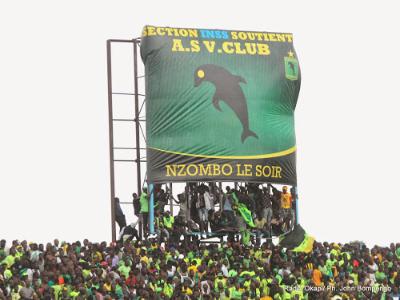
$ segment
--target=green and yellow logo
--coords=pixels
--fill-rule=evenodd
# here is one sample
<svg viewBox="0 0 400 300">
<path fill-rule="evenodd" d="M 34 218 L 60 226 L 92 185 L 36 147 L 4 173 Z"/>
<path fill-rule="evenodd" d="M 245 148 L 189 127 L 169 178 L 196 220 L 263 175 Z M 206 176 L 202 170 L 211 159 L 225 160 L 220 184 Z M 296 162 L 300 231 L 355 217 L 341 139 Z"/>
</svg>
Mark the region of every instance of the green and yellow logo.
<svg viewBox="0 0 400 300">
<path fill-rule="evenodd" d="M 291 51 L 289 51 L 287 57 L 284 57 L 285 69 L 285 75 L 287 79 L 292 80 L 298 80 L 299 70 L 299 65 L 297 60 L 294 56 L 294 53 Z"/>
</svg>

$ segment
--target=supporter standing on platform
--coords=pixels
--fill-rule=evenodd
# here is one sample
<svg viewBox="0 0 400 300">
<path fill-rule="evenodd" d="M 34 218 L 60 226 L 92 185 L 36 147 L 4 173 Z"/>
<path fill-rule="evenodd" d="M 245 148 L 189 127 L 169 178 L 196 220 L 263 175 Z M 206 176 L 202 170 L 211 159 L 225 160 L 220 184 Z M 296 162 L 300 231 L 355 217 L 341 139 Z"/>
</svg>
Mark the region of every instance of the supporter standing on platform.
<svg viewBox="0 0 400 300">
<path fill-rule="evenodd" d="M 122 229 L 118 238 L 119 241 L 123 242 L 128 241 L 132 241 L 134 237 L 136 240 L 140 240 L 140 238 L 136 229 L 136 227 L 138 223 L 138 221 L 135 221 Z"/>
<path fill-rule="evenodd" d="M 137 194 L 138 193 L 134 193 L 132 194 L 133 202 L 133 208 L 135 216 L 139 218 L 140 216 L 140 199 Z"/>
<path fill-rule="evenodd" d="M 272 188 L 274 196 L 278 197 L 280 207 L 279 212 L 279 216 L 282 222 L 283 228 L 281 228 L 285 231 L 289 230 L 293 225 L 294 221 L 294 214 L 292 208 L 292 201 L 293 201 L 291 193 L 288 192 L 288 188 L 287 186 L 283 186 L 281 191 L 279 191 L 274 187 L 270 184 L 268 186 Z"/>
<path fill-rule="evenodd" d="M 142 219 L 143 233 L 145 235 L 147 235 L 148 231 L 148 223 L 149 205 L 148 201 L 147 188 L 143 186 L 143 190 L 140 196 L 140 214 Z"/>
<path fill-rule="evenodd" d="M 288 188 L 287 186 L 283 186 L 281 196 L 281 211 L 285 227 L 286 230 L 290 229 L 291 224 L 293 220 L 292 205 L 292 195 L 288 192 Z"/>
<path fill-rule="evenodd" d="M 214 210 L 215 209 L 214 204 L 214 199 L 210 192 L 208 187 L 204 186 L 204 197 L 205 205 L 207 216 L 207 221 L 208 219 L 209 214 L 210 216 L 210 212 L 212 213 Z M 208 222 L 207 222 L 206 227 L 206 231 L 208 231 Z"/>
<path fill-rule="evenodd" d="M 198 195 L 198 200 L 196 203 L 196 207 L 198 211 L 199 221 L 200 229 L 202 235 L 203 233 L 206 235 L 208 224 L 208 212 L 206 207 L 205 198 L 205 191 L 202 187 L 201 189 L 200 187 Z"/>
<path fill-rule="evenodd" d="M 226 193 L 223 194 L 223 208 L 221 218 L 226 227 L 234 227 L 236 222 L 235 221 L 235 217 L 232 205 L 233 205 L 232 200 L 232 192 L 229 186 L 227 186 L 226 189 Z"/>
<path fill-rule="evenodd" d="M 126 219 L 124 214 L 121 208 L 119 198 L 116 197 L 114 200 L 115 200 L 114 205 L 115 203 L 115 219 L 119 227 L 119 231 L 121 231 L 126 225 Z"/>
<path fill-rule="evenodd" d="M 163 240 L 168 241 L 170 236 L 168 231 L 165 226 L 163 221 L 163 217 L 161 213 L 158 211 L 156 211 L 155 214 L 155 221 L 154 219 L 155 227 L 155 231 L 157 235 L 158 239 L 158 241 L 160 244 Z"/>
<path fill-rule="evenodd" d="M 264 234 L 266 231 L 266 220 L 260 212 L 259 214 L 258 212 L 257 217 L 254 221 L 256 232 L 256 244 L 259 245 L 260 245 L 260 239 Z"/>
<path fill-rule="evenodd" d="M 272 204 L 271 197 L 270 189 L 269 185 L 266 189 L 264 186 L 262 194 L 262 206 L 263 216 L 266 220 L 266 227 L 268 232 L 270 231 L 272 218 L 273 216 Z"/>
<path fill-rule="evenodd" d="M 170 235 L 173 230 L 174 223 L 175 221 L 174 216 L 171 215 L 169 211 L 167 211 L 164 213 L 163 220 L 163 225 L 166 230 L 168 234 L 169 237 Z"/>
<path fill-rule="evenodd" d="M 178 194 L 178 200 L 175 199 L 172 195 L 172 194 L 169 196 L 175 203 L 179 205 L 179 210 L 178 215 L 184 218 L 185 221 L 189 220 L 188 219 L 188 202 L 189 204 L 188 198 L 190 194 L 189 188 L 187 185 L 185 188 L 185 192 L 180 194 Z"/>
<path fill-rule="evenodd" d="M 160 189 L 159 193 L 157 195 L 157 200 L 158 198 L 157 204 L 158 202 L 157 210 L 161 212 L 162 213 L 164 213 L 165 206 L 167 205 L 169 196 L 163 189 Z"/>
</svg>

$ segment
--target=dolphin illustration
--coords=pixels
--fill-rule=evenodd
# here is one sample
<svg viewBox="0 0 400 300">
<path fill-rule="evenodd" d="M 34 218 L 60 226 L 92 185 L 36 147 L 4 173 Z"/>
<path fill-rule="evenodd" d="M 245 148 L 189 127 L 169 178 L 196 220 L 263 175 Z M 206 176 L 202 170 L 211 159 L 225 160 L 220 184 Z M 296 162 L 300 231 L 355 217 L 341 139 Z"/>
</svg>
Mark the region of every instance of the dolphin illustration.
<svg viewBox="0 0 400 300">
<path fill-rule="evenodd" d="M 218 111 L 222 111 L 219 105 L 219 101 L 221 100 L 231 107 L 242 124 L 243 130 L 241 136 L 241 142 L 243 143 L 247 137 L 251 136 L 258 138 L 257 134 L 249 129 L 249 124 L 247 102 L 241 87 L 238 83 L 247 83 L 244 78 L 232 74 L 227 70 L 220 66 L 209 64 L 199 66 L 195 71 L 194 76 L 195 77 L 194 86 L 198 87 L 202 82 L 206 81 L 215 85 L 216 89 L 212 102 L 214 106 Z"/>
</svg>

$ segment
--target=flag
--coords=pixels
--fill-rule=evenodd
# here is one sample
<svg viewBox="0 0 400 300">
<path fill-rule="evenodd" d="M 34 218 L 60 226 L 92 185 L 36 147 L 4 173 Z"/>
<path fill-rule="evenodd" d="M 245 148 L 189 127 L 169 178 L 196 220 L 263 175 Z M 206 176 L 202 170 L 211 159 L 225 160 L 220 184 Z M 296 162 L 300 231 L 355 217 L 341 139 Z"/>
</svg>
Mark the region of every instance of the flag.
<svg viewBox="0 0 400 300">
<path fill-rule="evenodd" d="M 296 224 L 293 230 L 282 238 L 280 242 L 280 245 L 285 248 L 289 249 L 295 252 L 300 252 L 309 253 L 312 251 L 314 242 L 315 241 L 314 237 L 311 236 L 307 234 L 303 228 L 298 224 Z"/>
<path fill-rule="evenodd" d="M 252 215 L 249 209 L 242 203 L 240 203 L 235 193 L 232 193 L 233 198 L 237 209 L 243 218 L 246 223 L 247 224 L 254 229 L 255 225 L 253 221 Z"/>
<path fill-rule="evenodd" d="M 306 234 L 304 239 L 300 245 L 293 249 L 291 250 L 294 252 L 300 252 L 309 253 L 312 251 L 315 238 Z"/>
</svg>

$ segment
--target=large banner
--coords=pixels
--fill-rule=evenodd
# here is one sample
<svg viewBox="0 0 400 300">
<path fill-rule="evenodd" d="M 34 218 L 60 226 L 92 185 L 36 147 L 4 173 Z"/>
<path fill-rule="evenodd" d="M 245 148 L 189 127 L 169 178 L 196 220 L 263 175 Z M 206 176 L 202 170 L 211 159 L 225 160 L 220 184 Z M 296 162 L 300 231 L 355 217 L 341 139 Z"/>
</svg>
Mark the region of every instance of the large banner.
<svg viewBox="0 0 400 300">
<path fill-rule="evenodd" d="M 293 44 L 293 36 L 289 33 L 258 32 L 178 28 L 146 26 L 143 31 L 141 42 L 141 54 L 145 67 L 146 93 L 147 174 L 149 182 L 206 181 L 227 181 L 272 182 L 296 185 L 296 145 L 294 125 L 294 114 L 300 87 L 300 70 Z"/>
</svg>

